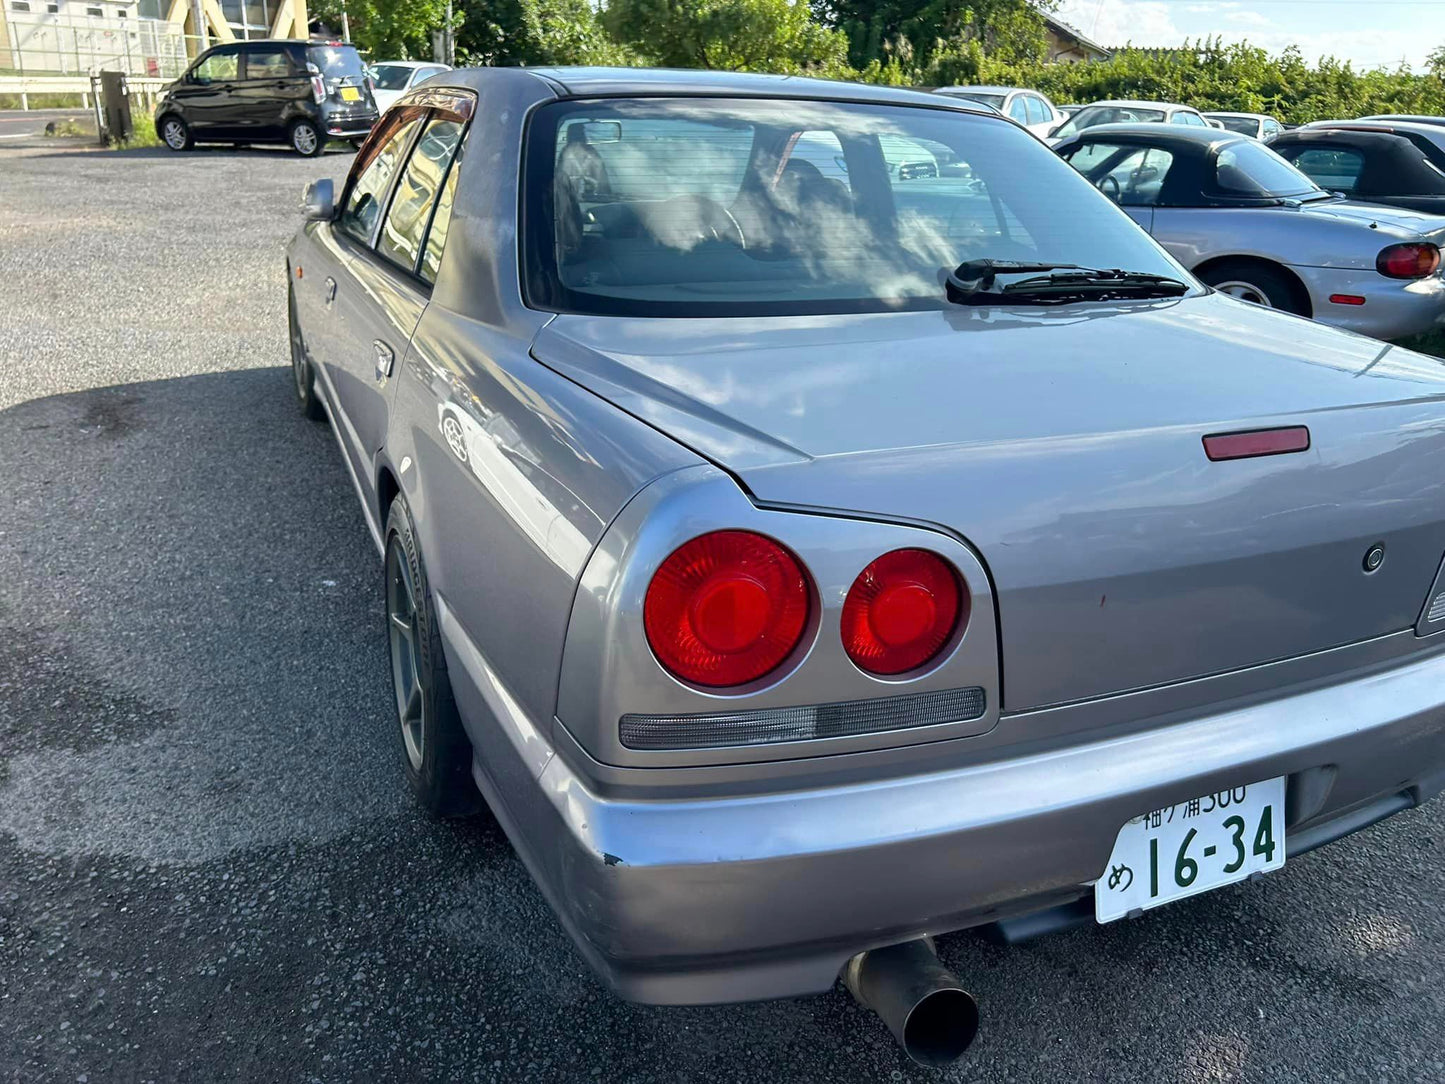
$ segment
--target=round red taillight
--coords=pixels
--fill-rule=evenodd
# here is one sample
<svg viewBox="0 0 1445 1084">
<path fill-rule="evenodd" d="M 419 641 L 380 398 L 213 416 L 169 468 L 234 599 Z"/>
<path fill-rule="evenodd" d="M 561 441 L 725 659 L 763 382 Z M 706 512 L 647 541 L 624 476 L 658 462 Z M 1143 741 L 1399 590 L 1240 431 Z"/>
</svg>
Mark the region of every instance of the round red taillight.
<svg viewBox="0 0 1445 1084">
<path fill-rule="evenodd" d="M 1377 269 L 1383 276 L 1400 279 L 1415 279 L 1427 277 L 1432 274 L 1440 267 L 1441 259 L 1440 249 L 1432 243 L 1403 243 L 1389 246 L 1382 250 L 1377 257 Z"/>
<path fill-rule="evenodd" d="M 644 626 L 649 644 L 660 662 L 675 675 L 694 684 L 711 687 L 735 686 L 757 680 L 777 668 L 795 649 L 803 636 L 812 606 L 807 577 L 799 561 L 783 546 L 764 536 L 747 531 L 723 530 L 700 536 L 679 547 L 664 561 L 649 584 L 644 603 Z"/>
<path fill-rule="evenodd" d="M 844 649 L 855 664 L 869 673 L 891 675 L 916 669 L 934 658 L 952 638 L 956 629 L 968 621 L 969 602 L 959 575 L 948 562 L 932 552 L 920 549 L 899 549 L 877 558 L 860 573 L 848 592 L 842 612 L 841 627 Z"/>
</svg>

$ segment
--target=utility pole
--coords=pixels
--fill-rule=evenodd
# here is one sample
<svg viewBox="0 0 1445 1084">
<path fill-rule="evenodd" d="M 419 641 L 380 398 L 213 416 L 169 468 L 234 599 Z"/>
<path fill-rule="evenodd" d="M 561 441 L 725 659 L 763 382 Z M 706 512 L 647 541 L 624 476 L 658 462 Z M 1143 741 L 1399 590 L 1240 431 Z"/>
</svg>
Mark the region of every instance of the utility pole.
<svg viewBox="0 0 1445 1084">
<path fill-rule="evenodd" d="M 342 33 L 342 41 L 350 43 L 349 21 L 345 3 L 345 0 L 342 0 L 341 9 Z"/>
<path fill-rule="evenodd" d="M 455 66 L 453 27 L 453 0 L 447 0 L 444 46 L 445 52 L 444 62 L 450 66 Z"/>
<path fill-rule="evenodd" d="M 191 0 L 191 12 L 194 31 L 197 40 L 195 56 L 207 50 L 209 45 L 207 28 L 201 0 Z"/>
</svg>

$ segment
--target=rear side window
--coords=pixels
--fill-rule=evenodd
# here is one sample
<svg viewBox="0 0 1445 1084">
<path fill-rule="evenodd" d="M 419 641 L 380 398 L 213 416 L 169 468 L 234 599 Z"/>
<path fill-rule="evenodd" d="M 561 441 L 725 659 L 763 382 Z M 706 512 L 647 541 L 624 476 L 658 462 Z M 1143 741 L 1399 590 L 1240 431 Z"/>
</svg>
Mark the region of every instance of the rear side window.
<svg viewBox="0 0 1445 1084">
<path fill-rule="evenodd" d="M 434 283 L 447 238 L 460 168 L 460 153 L 448 171 L 437 207 L 427 234 L 425 251 L 419 272 L 421 277 L 429 283 Z"/>
<path fill-rule="evenodd" d="M 438 119 L 429 123 L 418 141 L 396 190 L 377 244 L 378 253 L 408 270 L 415 269 L 426 231 L 460 141 L 463 126 L 458 121 Z"/>
<path fill-rule="evenodd" d="M 246 65 L 244 78 L 251 79 L 284 78 L 292 74 L 290 57 L 285 47 L 251 47 L 246 50 Z"/>
<path fill-rule="evenodd" d="M 1020 123 L 1028 123 L 1029 121 L 1027 101 L 1025 96 L 1021 95 L 1015 97 L 1009 106 L 1008 113 L 1011 118 Z"/>
<path fill-rule="evenodd" d="M 1201 117 L 1193 112 L 1181 111 L 1172 116 L 1170 122 L 1176 124 L 1200 127 L 1208 127 L 1207 122 Z"/>
<path fill-rule="evenodd" d="M 391 181 L 400 166 L 404 152 L 420 121 L 420 116 L 403 117 L 393 124 L 375 153 L 363 164 L 358 162 L 361 172 L 354 174 L 338 224 L 339 228 L 362 244 L 369 244 Z"/>
<path fill-rule="evenodd" d="M 1293 165 L 1323 189 L 1348 193 L 1353 191 L 1357 185 L 1364 165 L 1364 156 L 1356 150 L 1337 147 L 1314 147 L 1304 149 L 1293 155 L 1286 155 Z"/>
<path fill-rule="evenodd" d="M 1028 124 L 1039 124 L 1046 123 L 1052 119 L 1048 108 L 1042 100 L 1034 96 L 1027 96 L 1026 101 L 1028 112 Z"/>
</svg>

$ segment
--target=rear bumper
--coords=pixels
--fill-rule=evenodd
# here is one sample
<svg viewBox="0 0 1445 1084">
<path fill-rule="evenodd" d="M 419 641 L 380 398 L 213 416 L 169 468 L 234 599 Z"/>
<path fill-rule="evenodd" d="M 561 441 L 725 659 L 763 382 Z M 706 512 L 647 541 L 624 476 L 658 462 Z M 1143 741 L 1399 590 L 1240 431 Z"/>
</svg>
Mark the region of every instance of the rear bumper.
<svg viewBox="0 0 1445 1084">
<path fill-rule="evenodd" d="M 454 685 L 477 752 L 474 775 L 538 883 L 585 956 L 622 996 L 643 1002 L 689 1004 L 801 995 L 828 990 L 848 957 L 867 948 L 994 921 L 1080 898 L 1104 868 L 1120 825 L 1141 812 L 1261 779 L 1287 775 L 1289 840 L 1324 839 L 1332 823 L 1350 831 L 1376 819 L 1356 811 L 1405 808 L 1435 795 L 1445 778 L 1445 655 L 1436 655 L 1333 686 L 1133 734 L 934 774 L 741 798 L 621 801 L 598 794 L 552 748 L 546 731 L 522 717 L 444 604 L 441 620 Z"/>
<path fill-rule="evenodd" d="M 1352 270 L 1293 266 L 1311 296 L 1313 315 L 1316 320 L 1378 338 L 1399 338 L 1428 332 L 1445 325 L 1445 280 L 1438 275 L 1411 282 L 1389 279 L 1372 270 Z M 1364 298 L 1364 304 L 1341 304 L 1329 300 L 1336 295 Z"/>
</svg>

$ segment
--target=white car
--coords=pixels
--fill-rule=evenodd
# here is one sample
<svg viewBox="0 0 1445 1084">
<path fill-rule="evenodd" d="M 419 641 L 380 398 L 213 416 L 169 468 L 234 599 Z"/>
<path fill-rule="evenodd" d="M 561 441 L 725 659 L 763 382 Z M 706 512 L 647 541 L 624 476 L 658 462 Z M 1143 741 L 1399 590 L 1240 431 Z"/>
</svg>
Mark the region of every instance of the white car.
<svg viewBox="0 0 1445 1084">
<path fill-rule="evenodd" d="M 1120 123 L 1168 123 L 1204 128 L 1211 127 L 1202 114 L 1194 108 L 1176 103 L 1136 100 L 1105 100 L 1088 105 L 1077 111 L 1050 134 L 1050 142 L 1054 144 L 1077 135 L 1084 130 L 1098 125 Z"/>
<path fill-rule="evenodd" d="M 1051 132 L 1067 119 L 1066 114 L 1040 92 L 1024 88 L 982 85 L 940 87 L 934 92 L 962 98 L 990 106 L 1042 138 L 1047 138 Z"/>
<path fill-rule="evenodd" d="M 436 62 L 402 61 L 380 61 L 369 66 L 374 86 L 373 94 L 379 112 L 383 113 L 410 88 L 435 75 L 452 70 L 450 66 Z"/>
<path fill-rule="evenodd" d="M 1262 141 L 1268 141 L 1278 135 L 1284 130 L 1282 124 L 1272 116 L 1254 113 L 1213 111 L 1202 114 L 1210 122 L 1217 121 L 1224 129 Z"/>
</svg>

